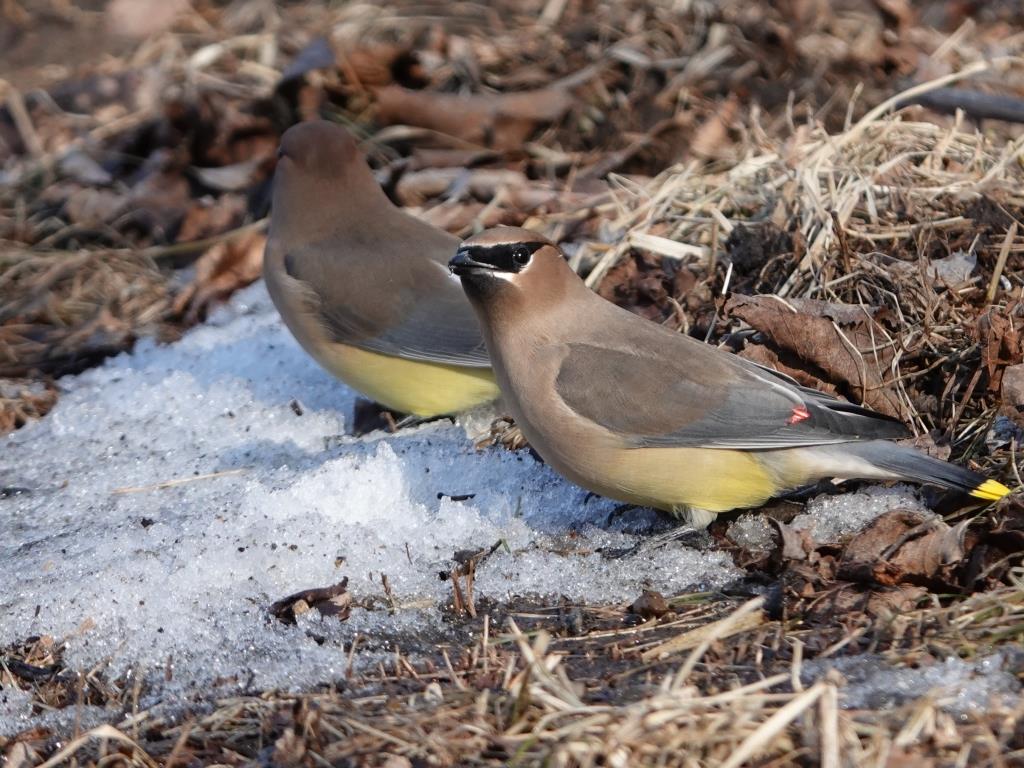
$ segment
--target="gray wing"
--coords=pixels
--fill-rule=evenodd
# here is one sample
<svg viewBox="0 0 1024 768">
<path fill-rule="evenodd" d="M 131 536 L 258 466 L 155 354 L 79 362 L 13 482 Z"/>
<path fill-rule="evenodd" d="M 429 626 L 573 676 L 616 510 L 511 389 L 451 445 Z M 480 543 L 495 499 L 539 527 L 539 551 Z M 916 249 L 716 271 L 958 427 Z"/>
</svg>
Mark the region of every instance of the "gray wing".
<svg viewBox="0 0 1024 768">
<path fill-rule="evenodd" d="M 332 340 L 369 351 L 414 360 L 481 368 L 491 366 L 479 323 L 460 285 L 443 265 L 454 253 L 460 240 L 427 227 L 415 240 L 404 239 L 400 231 L 381 241 L 392 247 L 416 249 L 397 257 L 353 239 L 312 244 L 286 252 L 283 265 L 288 275 L 304 284 L 313 311 Z"/>
<path fill-rule="evenodd" d="M 700 447 L 746 450 L 763 450 L 906 436 L 907 430 L 899 421 L 799 385 L 782 374 L 652 325 L 659 332 L 638 334 L 641 340 L 627 349 L 598 342 L 569 343 L 556 382 L 556 391 L 566 405 L 578 414 L 614 432 L 637 447 Z"/>
</svg>

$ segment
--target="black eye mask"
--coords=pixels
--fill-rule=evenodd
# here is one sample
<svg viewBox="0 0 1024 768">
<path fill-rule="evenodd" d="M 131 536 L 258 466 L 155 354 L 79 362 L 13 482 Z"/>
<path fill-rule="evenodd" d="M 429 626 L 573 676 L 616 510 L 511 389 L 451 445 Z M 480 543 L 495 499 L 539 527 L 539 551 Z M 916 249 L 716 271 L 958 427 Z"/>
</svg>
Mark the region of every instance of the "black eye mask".
<svg viewBox="0 0 1024 768">
<path fill-rule="evenodd" d="M 459 249 L 459 255 L 467 257 L 477 264 L 488 265 L 498 271 L 517 273 L 528 265 L 533 253 L 548 243 L 542 242 L 530 242 L 495 245 L 491 246 L 464 246 Z"/>
</svg>

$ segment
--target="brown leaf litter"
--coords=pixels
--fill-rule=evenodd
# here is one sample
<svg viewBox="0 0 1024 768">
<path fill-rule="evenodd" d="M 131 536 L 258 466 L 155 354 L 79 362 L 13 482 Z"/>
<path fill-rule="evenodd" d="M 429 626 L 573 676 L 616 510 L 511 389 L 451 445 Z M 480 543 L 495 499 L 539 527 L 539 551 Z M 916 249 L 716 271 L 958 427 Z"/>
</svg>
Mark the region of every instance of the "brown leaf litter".
<svg viewBox="0 0 1024 768">
<path fill-rule="evenodd" d="M 227 297 L 240 288 L 250 284 L 259 278 L 262 272 L 263 253 L 267 238 L 261 231 L 250 231 L 233 238 L 215 243 L 196 261 L 194 278 L 175 298 L 172 309 L 175 315 L 183 316 L 187 323 L 196 322 L 212 304 Z"/>
<path fill-rule="evenodd" d="M 572 96 L 563 89 L 551 88 L 507 94 L 483 94 L 466 96 L 455 94 L 431 94 L 390 85 L 375 91 L 377 119 L 384 125 L 401 124 L 425 128 L 472 143 L 501 150 L 519 149 L 540 124 L 552 123 L 562 117 L 573 103 Z"/>
<path fill-rule="evenodd" d="M 854 538 L 844 551 L 838 565 L 837 577 L 845 580 L 868 582 L 889 586 L 910 583 L 933 583 L 941 578 L 944 571 L 960 564 L 966 556 L 965 538 L 968 521 L 963 521 L 953 528 L 940 520 L 930 519 L 916 512 L 895 510 L 881 515 Z"/>
<path fill-rule="evenodd" d="M 836 387 L 851 400 L 862 403 L 884 414 L 903 419 L 908 416 L 890 384 L 893 378 L 892 363 L 897 353 L 888 330 L 878 320 L 885 314 L 876 308 L 806 299 L 781 299 L 769 296 L 734 296 L 725 304 L 724 311 L 728 316 L 740 319 L 761 333 L 766 347 L 789 369 L 802 369 L 809 373 L 820 372 L 819 379 Z"/>
</svg>

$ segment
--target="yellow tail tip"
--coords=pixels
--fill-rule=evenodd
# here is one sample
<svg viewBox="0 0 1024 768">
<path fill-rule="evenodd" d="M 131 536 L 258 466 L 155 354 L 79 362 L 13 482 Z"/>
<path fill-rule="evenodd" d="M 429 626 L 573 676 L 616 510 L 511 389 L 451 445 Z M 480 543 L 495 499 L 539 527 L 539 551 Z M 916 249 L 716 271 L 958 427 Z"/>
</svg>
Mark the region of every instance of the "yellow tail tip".
<svg viewBox="0 0 1024 768">
<path fill-rule="evenodd" d="M 997 481 L 989 479 L 984 482 L 970 492 L 970 496 L 989 501 L 997 501 L 1010 493 L 1010 489 Z"/>
</svg>

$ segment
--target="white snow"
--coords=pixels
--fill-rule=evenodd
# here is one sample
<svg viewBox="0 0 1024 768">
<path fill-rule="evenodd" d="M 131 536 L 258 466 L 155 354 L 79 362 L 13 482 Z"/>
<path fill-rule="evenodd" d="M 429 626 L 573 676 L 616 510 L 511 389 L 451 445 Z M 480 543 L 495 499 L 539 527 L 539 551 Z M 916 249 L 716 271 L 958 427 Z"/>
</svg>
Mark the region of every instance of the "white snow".
<svg viewBox="0 0 1024 768">
<path fill-rule="evenodd" d="M 1016 678 L 1024 659 L 1024 652 L 1017 648 L 1006 647 L 990 655 L 971 660 L 951 657 L 921 668 L 898 667 L 876 655 L 860 655 L 805 663 L 802 678 L 809 683 L 834 669 L 842 675 L 845 683 L 840 690 L 840 705 L 847 709 L 889 709 L 926 696 L 947 712 L 962 717 L 985 712 L 995 706 L 1012 707 L 1018 702 L 1022 683 Z"/>
<path fill-rule="evenodd" d="M 935 517 L 934 513 L 924 505 L 916 488 L 903 482 L 890 486 L 868 486 L 834 495 L 822 494 L 810 500 L 802 513 L 798 514 L 789 524 L 795 531 L 807 530 L 815 544 L 835 544 L 866 527 L 873 520 L 887 512 L 899 509 L 914 511 L 926 517 Z M 736 544 L 749 552 L 769 552 L 776 546 L 777 531 L 764 513 L 743 514 L 730 524 L 726 535 Z"/>
<path fill-rule="evenodd" d="M 361 635 L 357 663 L 372 661 L 394 643 L 406 650 L 447 633 L 446 609 L 452 585 L 439 579 L 456 550 L 485 548 L 502 538 L 507 543 L 479 568 L 475 593 L 499 600 L 513 596 L 558 595 L 591 601 L 628 601 L 647 587 L 665 592 L 719 588 L 739 575 L 725 552 L 699 552 L 678 544 L 612 560 L 599 553 L 601 547 L 626 549 L 640 540 L 631 531 L 651 517 L 631 512 L 608 524 L 614 503 L 591 498 L 524 452 L 474 449 L 472 440 L 490 420 L 478 413 L 462 427 L 439 421 L 395 434 L 345 435 L 355 395 L 318 368 L 285 333 L 261 283 L 241 293 L 211 321 L 168 347 L 148 342 L 98 368 L 61 380 L 62 398 L 48 417 L 8 436 L 0 460 L 0 486 L 30 489 L 0 501 L 0 647 L 36 634 L 67 639 L 66 667 L 85 670 L 104 662 L 111 678 L 136 668 L 147 680 L 145 707 L 163 701 L 195 701 L 239 689 L 298 688 L 339 679 L 347 667 L 346 643 Z M 380 574 L 387 574 L 399 611 L 355 609 L 347 622 L 308 616 L 289 627 L 267 617 L 269 603 L 299 589 L 328 586 L 347 576 L 354 599 L 384 598 Z M 0 703 L 0 734 L 33 725 L 27 697 L 7 688 Z M 476 494 L 458 503 L 437 494 Z M 313 625 L 323 644 L 308 636 Z"/>
<path fill-rule="evenodd" d="M 736 520 L 732 522 L 727 530 L 727 536 L 733 543 L 749 552 L 757 552 L 766 553 L 772 551 L 776 545 L 776 531 L 767 515 L 756 513 L 740 515 Z"/>
<path fill-rule="evenodd" d="M 795 517 L 791 524 L 796 530 L 809 530 L 814 540 L 819 543 L 836 543 L 846 536 L 859 531 L 876 518 L 887 512 L 899 509 L 915 511 L 927 517 L 935 516 L 923 503 L 915 487 L 901 483 L 890 487 L 882 486 L 868 486 L 851 493 L 845 493 L 833 496 L 821 495 L 811 500 L 803 513 Z"/>
</svg>

